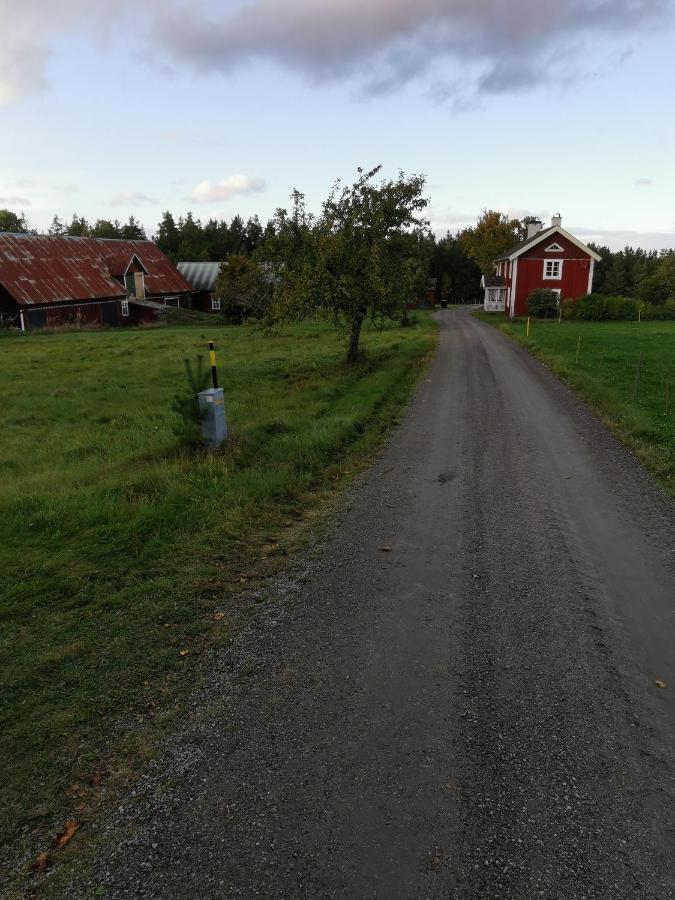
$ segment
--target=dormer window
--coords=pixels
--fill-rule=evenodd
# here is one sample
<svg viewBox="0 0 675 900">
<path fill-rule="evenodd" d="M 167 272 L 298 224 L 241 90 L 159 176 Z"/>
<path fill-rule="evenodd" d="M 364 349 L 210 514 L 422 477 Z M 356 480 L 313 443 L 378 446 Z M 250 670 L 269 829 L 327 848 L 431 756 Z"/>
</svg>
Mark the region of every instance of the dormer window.
<svg viewBox="0 0 675 900">
<path fill-rule="evenodd" d="M 562 276 L 562 270 L 563 260 L 544 260 L 544 267 L 543 278 L 546 280 L 560 280 Z"/>
<path fill-rule="evenodd" d="M 557 243 L 553 243 L 545 248 L 545 252 L 564 252 L 564 248 Z"/>
</svg>

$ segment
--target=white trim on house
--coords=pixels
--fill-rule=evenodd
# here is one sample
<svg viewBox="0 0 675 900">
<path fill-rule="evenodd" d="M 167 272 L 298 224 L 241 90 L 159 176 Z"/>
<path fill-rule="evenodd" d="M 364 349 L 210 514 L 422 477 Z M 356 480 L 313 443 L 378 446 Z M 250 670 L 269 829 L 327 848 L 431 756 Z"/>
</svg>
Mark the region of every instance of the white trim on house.
<svg viewBox="0 0 675 900">
<path fill-rule="evenodd" d="M 590 268 L 588 286 L 588 294 L 591 294 L 593 285 L 594 271 L 595 259 L 591 259 Z"/>
<path fill-rule="evenodd" d="M 517 286 L 518 262 L 517 257 L 512 263 L 511 292 L 510 290 L 509 305 L 510 317 L 513 318 L 515 314 L 515 302 Z"/>
<path fill-rule="evenodd" d="M 601 257 L 596 252 L 592 250 L 560 226 L 554 226 L 541 233 L 537 240 L 531 241 L 504 259 L 515 260 L 523 254 L 531 250 L 544 240 L 548 240 L 555 234 L 559 234 L 568 240 L 596 261 L 600 261 Z"/>
<path fill-rule="evenodd" d="M 564 252 L 564 248 L 556 242 L 545 248 L 545 252 Z"/>
<path fill-rule="evenodd" d="M 545 259 L 543 262 L 543 280 L 553 280 L 558 281 L 562 279 L 563 267 L 563 260 L 559 259 Z"/>
</svg>

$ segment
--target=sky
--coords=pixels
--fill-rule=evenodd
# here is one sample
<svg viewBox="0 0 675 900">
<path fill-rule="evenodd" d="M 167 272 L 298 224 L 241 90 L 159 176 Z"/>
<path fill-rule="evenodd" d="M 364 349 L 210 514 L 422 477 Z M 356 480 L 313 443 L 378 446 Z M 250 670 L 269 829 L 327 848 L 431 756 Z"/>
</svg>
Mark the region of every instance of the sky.
<svg viewBox="0 0 675 900">
<path fill-rule="evenodd" d="M 0 206 L 24 213 L 33 227 L 46 230 L 55 214 L 68 221 L 75 212 L 91 220 L 137 217 L 152 235 L 165 209 L 203 219 L 258 214 L 264 223 L 297 187 L 316 210 L 336 178 L 351 181 L 358 168 L 382 164 L 385 177 L 402 171 L 427 175 L 428 217 L 439 235 L 470 225 L 486 207 L 516 216 L 562 214 L 564 226 L 581 238 L 620 247 L 675 248 L 675 0 L 331 0 L 0 0 Z"/>
</svg>

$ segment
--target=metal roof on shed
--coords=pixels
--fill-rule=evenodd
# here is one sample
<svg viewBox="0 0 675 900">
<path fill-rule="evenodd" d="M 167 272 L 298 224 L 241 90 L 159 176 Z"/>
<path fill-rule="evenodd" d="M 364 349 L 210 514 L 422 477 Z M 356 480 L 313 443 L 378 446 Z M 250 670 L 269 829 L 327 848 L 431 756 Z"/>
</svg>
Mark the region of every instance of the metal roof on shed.
<svg viewBox="0 0 675 900">
<path fill-rule="evenodd" d="M 156 295 L 191 292 L 192 288 L 174 267 L 154 242 L 146 240 L 125 240 L 0 233 L 0 284 L 19 305 L 43 305 L 54 303 L 125 297 L 128 291 L 113 277 L 111 270 L 118 271 L 120 259 L 137 256 L 145 271 L 145 286 L 147 294 Z"/>
<path fill-rule="evenodd" d="M 214 291 L 221 263 L 217 262 L 194 262 L 182 261 L 177 263 L 178 270 L 183 276 L 192 286 L 195 290 L 204 291 Z"/>
</svg>

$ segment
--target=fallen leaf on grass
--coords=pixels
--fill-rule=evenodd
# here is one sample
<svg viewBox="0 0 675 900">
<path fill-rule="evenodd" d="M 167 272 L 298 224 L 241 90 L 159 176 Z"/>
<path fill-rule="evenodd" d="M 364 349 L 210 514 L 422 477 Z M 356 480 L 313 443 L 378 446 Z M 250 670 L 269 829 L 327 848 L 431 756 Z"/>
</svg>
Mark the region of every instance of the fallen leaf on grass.
<svg viewBox="0 0 675 900">
<path fill-rule="evenodd" d="M 391 552 L 392 549 L 391 546 L 384 546 L 380 549 L 384 552 Z"/>
<path fill-rule="evenodd" d="M 431 862 L 432 866 L 437 866 L 441 864 L 442 860 L 441 856 L 438 854 L 434 854 L 431 859 Z"/>
<path fill-rule="evenodd" d="M 220 621 L 224 619 L 225 617 L 225 613 L 223 612 L 214 612 L 211 617 L 213 621 Z"/>
<path fill-rule="evenodd" d="M 56 835 L 53 845 L 55 849 L 63 849 L 72 839 L 79 828 L 79 826 L 75 820 L 71 818 L 64 823 L 63 830 Z"/>
<path fill-rule="evenodd" d="M 656 680 L 655 683 L 657 687 L 662 689 L 666 688 L 666 684 L 664 681 L 660 680 Z"/>
<path fill-rule="evenodd" d="M 182 656 L 183 657 L 188 655 L 189 654 L 189 650 L 188 649 L 184 649 L 180 651 L 180 656 Z"/>
<path fill-rule="evenodd" d="M 37 872 L 42 872 L 48 867 L 49 863 L 49 856 L 48 852 L 43 852 L 38 855 L 30 867 Z"/>
</svg>

